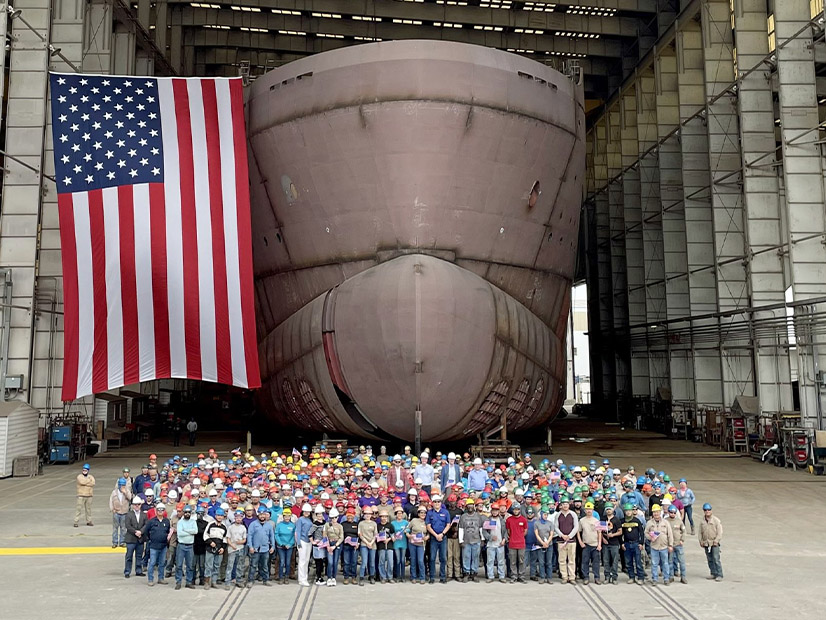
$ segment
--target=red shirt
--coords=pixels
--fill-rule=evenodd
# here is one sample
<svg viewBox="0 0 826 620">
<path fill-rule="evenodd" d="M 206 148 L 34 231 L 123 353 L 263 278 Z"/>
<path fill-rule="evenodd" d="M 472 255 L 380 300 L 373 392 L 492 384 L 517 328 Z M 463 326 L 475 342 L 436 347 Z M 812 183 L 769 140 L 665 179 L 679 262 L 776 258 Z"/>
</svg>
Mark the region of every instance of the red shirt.
<svg viewBox="0 0 826 620">
<path fill-rule="evenodd" d="M 528 523 L 527 519 L 521 515 L 517 516 L 512 514 L 506 521 L 506 528 L 509 536 L 508 547 L 512 549 L 524 549 L 526 546 L 525 539 Z"/>
</svg>

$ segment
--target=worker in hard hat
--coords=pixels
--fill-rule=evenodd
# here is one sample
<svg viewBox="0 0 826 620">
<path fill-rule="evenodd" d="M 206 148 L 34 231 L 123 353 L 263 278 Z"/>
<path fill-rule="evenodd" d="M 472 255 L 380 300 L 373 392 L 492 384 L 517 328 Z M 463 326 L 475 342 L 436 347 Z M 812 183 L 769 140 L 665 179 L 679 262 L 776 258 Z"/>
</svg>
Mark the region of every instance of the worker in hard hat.
<svg viewBox="0 0 826 620">
<path fill-rule="evenodd" d="M 76 478 L 76 493 L 77 497 L 76 508 L 76 512 L 74 520 L 74 527 L 78 527 L 81 516 L 84 516 L 87 526 L 93 526 L 92 517 L 92 502 L 94 487 L 96 483 L 95 479 L 90 472 L 90 466 L 88 463 L 83 465 L 81 471 Z"/>
<path fill-rule="evenodd" d="M 671 527 L 674 539 L 673 544 L 673 548 L 669 555 L 669 560 L 671 572 L 669 581 L 673 582 L 679 572 L 681 583 L 687 584 L 685 555 L 683 547 L 686 533 L 686 528 L 684 523 L 679 514 L 679 511 L 674 504 L 668 506 L 667 513 L 667 522 Z"/>
<path fill-rule="evenodd" d="M 723 580 L 723 572 L 721 562 L 721 544 L 723 533 L 723 528 L 720 519 L 713 515 L 712 507 L 710 503 L 705 503 L 702 508 L 703 510 L 703 517 L 699 522 L 699 530 L 698 534 L 700 546 L 704 549 L 710 572 L 708 579 L 712 579 L 719 582 Z"/>
<path fill-rule="evenodd" d="M 474 499 L 469 498 L 465 500 L 465 513 L 460 516 L 458 524 L 458 537 L 462 552 L 463 582 L 470 581 L 476 582 L 478 572 L 482 538 L 483 517 L 476 511 Z"/>
<path fill-rule="evenodd" d="M 662 518 L 662 510 L 660 505 L 655 504 L 651 507 L 652 517 L 647 523 L 644 531 L 646 540 L 650 541 L 650 549 L 652 569 L 651 584 L 656 586 L 658 583 L 659 573 L 662 569 L 664 585 L 670 585 L 669 553 L 673 551 L 673 532 L 670 525 Z"/>
<path fill-rule="evenodd" d="M 589 574 L 592 569 L 595 584 L 600 585 L 600 558 L 602 547 L 602 538 L 601 533 L 598 529 L 599 521 L 593 514 L 594 504 L 589 500 L 584 506 L 585 514 L 579 521 L 579 527 L 577 533 L 577 541 L 582 551 L 581 569 L 583 577 L 583 584 L 588 586 L 590 578 Z"/>
</svg>

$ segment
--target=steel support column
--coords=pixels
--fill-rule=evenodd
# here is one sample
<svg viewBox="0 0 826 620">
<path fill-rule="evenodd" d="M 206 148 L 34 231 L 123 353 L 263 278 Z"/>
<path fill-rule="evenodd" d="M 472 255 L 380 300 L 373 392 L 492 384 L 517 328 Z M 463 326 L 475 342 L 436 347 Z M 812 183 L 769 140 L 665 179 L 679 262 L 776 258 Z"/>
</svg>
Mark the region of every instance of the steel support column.
<svg viewBox="0 0 826 620">
<path fill-rule="evenodd" d="M 680 112 L 678 92 L 677 58 L 673 46 L 666 46 L 655 61 L 656 81 L 657 132 L 661 145 L 659 149 L 659 181 L 663 246 L 664 283 L 667 319 L 683 318 L 690 313 L 688 288 L 685 221 L 682 201 L 683 197 L 682 156 L 679 132 L 673 131 L 680 123 Z M 671 395 L 673 401 L 691 401 L 693 394 L 693 367 L 689 349 L 669 339 L 668 356 Z"/>
<path fill-rule="evenodd" d="M 659 149 L 654 148 L 658 140 L 656 85 L 654 71 L 650 69 L 639 74 L 636 85 L 637 101 L 637 123 L 640 182 L 640 205 L 641 209 L 646 317 L 649 323 L 667 319 L 664 276 L 662 210 L 660 190 Z M 649 350 L 649 395 L 655 395 L 659 387 L 668 387 L 670 383 L 669 377 L 668 358 L 666 352 Z"/>
<path fill-rule="evenodd" d="M 683 206 L 685 222 L 687 280 L 691 316 L 699 316 L 714 313 L 718 310 L 714 258 L 714 237 L 709 182 L 709 141 L 706 119 L 694 113 L 706 104 L 703 42 L 700 24 L 689 21 L 677 35 L 678 84 L 681 124 L 680 141 L 683 181 Z M 680 343 L 691 348 L 693 363 L 693 398 L 697 406 L 722 406 L 721 364 L 719 351 L 693 347 L 693 341 Z M 713 319 L 693 321 L 692 327 L 704 327 L 717 322 Z"/>
<path fill-rule="evenodd" d="M 783 177 L 786 197 L 785 206 L 790 244 L 791 280 L 795 302 L 826 295 L 826 246 L 823 241 L 826 236 L 826 213 L 824 209 L 823 162 L 814 134 L 809 131 L 820 122 L 818 114 L 812 33 L 805 27 L 810 18 L 808 3 L 783 1 L 774 2 L 776 35 L 778 43 L 777 57 L 781 135 L 783 159 Z M 823 405 L 818 374 L 826 365 L 826 345 L 821 336 L 810 334 L 807 313 L 823 311 L 823 307 L 811 306 L 795 309 L 800 392 L 801 412 L 805 424 L 823 429 Z M 820 242 L 797 241 L 813 234 L 821 234 Z M 781 43 L 793 37 L 791 41 L 781 47 Z"/>
<path fill-rule="evenodd" d="M 745 221 L 745 237 L 747 245 L 750 303 L 753 307 L 784 302 L 785 292 L 783 261 L 784 253 L 770 250 L 779 247 L 784 237 L 784 224 L 781 220 L 779 191 L 775 156 L 775 133 L 770 64 L 765 63 L 760 70 L 745 73 L 768 56 L 767 17 L 765 0 L 736 0 L 734 7 L 735 39 L 737 54 L 737 73 L 741 79 L 738 90 L 738 106 L 742 160 L 746 164 L 743 171 L 743 198 Z M 760 407 L 765 412 L 789 411 L 792 406 L 791 378 L 788 351 L 775 345 L 788 343 L 771 335 L 765 343 L 759 338 L 753 338 L 753 360 Z M 785 309 L 753 313 L 749 318 L 757 320 L 785 317 Z M 748 166 L 760 158 L 760 165 Z"/>
</svg>

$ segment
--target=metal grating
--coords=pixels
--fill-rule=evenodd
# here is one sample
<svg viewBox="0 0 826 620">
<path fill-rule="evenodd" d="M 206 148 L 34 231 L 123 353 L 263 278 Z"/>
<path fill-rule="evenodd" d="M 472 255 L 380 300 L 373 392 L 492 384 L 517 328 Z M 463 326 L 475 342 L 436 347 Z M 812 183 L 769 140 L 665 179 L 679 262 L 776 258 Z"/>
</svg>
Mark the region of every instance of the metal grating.
<svg viewBox="0 0 826 620">
<path fill-rule="evenodd" d="M 535 416 L 540 405 L 543 399 L 544 389 L 544 382 L 541 377 L 537 382 L 533 393 L 523 413 L 520 417 L 517 423 L 514 424 L 513 429 L 518 430 L 525 427 Z"/>
<path fill-rule="evenodd" d="M 505 401 L 509 387 L 509 383 L 503 380 L 492 389 L 472 418 L 470 423 L 464 431 L 465 435 L 477 433 L 492 426 L 499 421 L 500 410 Z"/>
<path fill-rule="evenodd" d="M 296 421 L 298 423 L 305 426 L 310 426 L 310 421 L 294 394 L 293 387 L 289 380 L 284 379 L 282 383 L 282 390 L 284 398 L 292 416 Z"/>
<path fill-rule="evenodd" d="M 300 380 L 298 384 L 300 395 L 305 409 L 314 422 L 326 429 L 333 430 L 333 426 L 326 412 L 315 395 L 311 385 L 305 380 Z"/>
<path fill-rule="evenodd" d="M 516 425 L 522 422 L 524 417 L 523 412 L 528 395 L 529 385 L 528 379 L 524 379 L 519 386 L 507 405 L 507 423 L 510 428 L 515 428 Z"/>
</svg>

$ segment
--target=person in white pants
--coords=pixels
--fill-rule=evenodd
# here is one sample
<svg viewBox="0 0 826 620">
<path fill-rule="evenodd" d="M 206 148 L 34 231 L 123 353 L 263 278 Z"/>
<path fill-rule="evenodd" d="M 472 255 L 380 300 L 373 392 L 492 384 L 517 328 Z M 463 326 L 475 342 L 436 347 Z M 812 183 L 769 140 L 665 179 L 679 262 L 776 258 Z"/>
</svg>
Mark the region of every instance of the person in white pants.
<svg viewBox="0 0 826 620">
<path fill-rule="evenodd" d="M 302 515 L 298 520 L 296 524 L 296 540 L 298 551 L 298 561 L 297 572 L 299 586 L 309 586 L 308 576 L 309 564 L 312 553 L 312 546 L 309 538 L 313 525 L 311 517 L 312 508 L 308 502 L 302 505 Z"/>
</svg>

